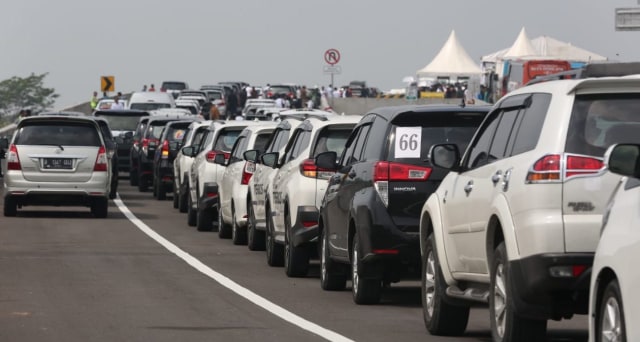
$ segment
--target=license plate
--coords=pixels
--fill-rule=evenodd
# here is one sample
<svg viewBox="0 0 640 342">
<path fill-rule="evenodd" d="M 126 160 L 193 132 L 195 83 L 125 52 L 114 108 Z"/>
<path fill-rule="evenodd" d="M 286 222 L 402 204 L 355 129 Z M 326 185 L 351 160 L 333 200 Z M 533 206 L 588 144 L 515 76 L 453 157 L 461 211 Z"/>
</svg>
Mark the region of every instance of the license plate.
<svg viewBox="0 0 640 342">
<path fill-rule="evenodd" d="M 43 161 L 43 168 L 46 169 L 72 169 L 73 167 L 73 159 L 69 158 L 44 158 Z"/>
</svg>

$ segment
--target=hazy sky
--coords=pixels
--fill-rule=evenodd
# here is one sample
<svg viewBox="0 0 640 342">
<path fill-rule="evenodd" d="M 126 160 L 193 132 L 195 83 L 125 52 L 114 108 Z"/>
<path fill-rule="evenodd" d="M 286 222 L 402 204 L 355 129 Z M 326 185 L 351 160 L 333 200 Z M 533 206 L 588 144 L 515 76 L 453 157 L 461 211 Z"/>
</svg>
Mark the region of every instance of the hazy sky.
<svg viewBox="0 0 640 342">
<path fill-rule="evenodd" d="M 338 86 L 353 80 L 366 80 L 370 85 L 385 89 L 402 87 L 402 79 L 428 64 L 442 46 L 453 29 L 469 54 L 480 63 L 481 56 L 510 46 L 524 26 L 530 38 L 547 35 L 616 60 L 627 61 L 640 60 L 640 32 L 615 32 L 614 27 L 615 7 L 640 7 L 634 0 L 540 0 L 530 1 L 508 0 L 401 0 L 393 1 L 337 0 L 182 0 L 178 1 L 116 0 L 105 1 L 85 0 L 5 0 L 0 11 L 0 80 L 15 76 L 25 77 L 32 73 L 50 72 L 45 82 L 61 95 L 55 106 L 60 108 L 88 100 L 92 91 L 98 90 L 100 75 L 115 75 L 116 90 L 126 92 L 140 89 L 143 84 L 155 83 L 157 88 L 163 80 L 185 80 L 193 88 L 220 81 L 239 80 L 258 85 L 269 83 L 294 82 L 308 85 L 329 84 L 330 76 L 323 74 L 323 53 L 328 47 L 340 50 L 342 74 L 334 76 Z"/>
</svg>

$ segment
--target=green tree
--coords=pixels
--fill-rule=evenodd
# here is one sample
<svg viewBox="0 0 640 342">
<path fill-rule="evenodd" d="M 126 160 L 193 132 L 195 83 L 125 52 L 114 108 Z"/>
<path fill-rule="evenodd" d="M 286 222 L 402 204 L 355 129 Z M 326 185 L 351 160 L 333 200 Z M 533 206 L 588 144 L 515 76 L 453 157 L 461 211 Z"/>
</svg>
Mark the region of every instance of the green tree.
<svg viewBox="0 0 640 342">
<path fill-rule="evenodd" d="M 34 114 L 51 108 L 55 102 L 55 99 L 59 97 L 54 88 L 48 88 L 44 87 L 44 79 L 49 73 L 37 74 L 31 73 L 31 75 L 25 78 L 15 76 L 9 79 L 0 81 L 0 115 L 15 115 L 20 109 L 31 109 Z"/>
</svg>

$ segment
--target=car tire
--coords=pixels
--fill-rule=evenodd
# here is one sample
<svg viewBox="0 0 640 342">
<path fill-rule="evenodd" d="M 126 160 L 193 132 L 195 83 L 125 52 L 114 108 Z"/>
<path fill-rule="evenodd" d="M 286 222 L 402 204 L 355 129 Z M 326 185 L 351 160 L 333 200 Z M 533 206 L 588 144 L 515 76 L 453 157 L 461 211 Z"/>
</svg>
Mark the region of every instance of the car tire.
<svg viewBox="0 0 640 342">
<path fill-rule="evenodd" d="M 328 291 L 340 291 L 345 289 L 346 285 L 348 272 L 345 265 L 337 263 L 330 258 L 329 242 L 326 230 L 321 228 L 320 267 L 320 280 L 322 289 Z"/>
<path fill-rule="evenodd" d="M 256 251 L 265 250 L 265 232 L 256 229 L 256 223 L 254 210 L 250 200 L 249 199 L 247 206 L 248 213 L 247 228 L 247 243 L 249 250 Z"/>
<path fill-rule="evenodd" d="M 218 235 L 220 239 L 228 239 L 232 237 L 231 225 L 227 224 L 225 224 L 222 215 L 221 209 L 219 206 L 218 211 Z"/>
<path fill-rule="evenodd" d="M 359 235 L 357 231 L 353 237 L 351 256 L 352 293 L 353 299 L 356 304 L 363 305 L 377 304 L 381 300 L 382 287 L 382 283 L 381 279 L 373 278 L 374 279 L 361 278 L 361 272 L 363 268 L 363 264 L 360 257 L 361 253 L 360 248 Z"/>
<path fill-rule="evenodd" d="M 179 207 L 179 196 L 175 182 L 173 184 L 173 189 L 172 204 L 174 209 L 178 209 Z"/>
<path fill-rule="evenodd" d="M 627 341 L 626 332 L 626 326 L 621 291 L 617 279 L 613 279 L 606 286 L 599 304 L 597 320 L 596 342 L 613 341 Z"/>
<path fill-rule="evenodd" d="M 489 315 L 490 314 L 492 341 L 520 341 L 525 342 L 529 341 L 533 342 L 546 340 L 546 320 L 536 320 L 524 318 L 519 315 L 514 311 L 513 294 L 510 279 L 510 267 L 504 242 L 501 242 L 495 250 L 494 257 L 491 263 L 490 276 Z"/>
<path fill-rule="evenodd" d="M 458 336 L 463 334 L 468 323 L 470 309 L 469 306 L 453 305 L 447 302 L 446 288 L 447 286 L 439 262 L 433 233 L 431 233 L 426 241 L 422 259 L 422 283 L 421 288 L 422 306 L 424 322 L 425 326 L 430 333 L 434 335 L 447 336 Z"/>
<path fill-rule="evenodd" d="M 17 214 L 17 202 L 15 198 L 10 196 L 6 196 L 4 200 L 4 216 L 7 217 L 15 217 Z"/>
<path fill-rule="evenodd" d="M 136 169 L 131 169 L 129 175 L 129 182 L 131 186 L 137 186 L 138 184 L 138 174 Z"/>
<path fill-rule="evenodd" d="M 273 233 L 273 223 L 268 201 L 265 207 L 266 227 L 266 238 L 265 236 L 266 244 L 266 252 L 267 262 L 269 266 L 276 267 L 280 267 L 284 265 L 284 249 L 282 245 L 278 244 L 275 240 Z"/>
<path fill-rule="evenodd" d="M 157 200 L 162 201 L 166 200 L 166 191 L 163 184 L 161 184 L 159 179 L 155 182 L 156 186 L 156 196 Z"/>
<path fill-rule="evenodd" d="M 148 190 L 148 182 L 147 184 L 146 177 L 142 174 L 140 174 L 138 178 L 138 188 L 139 192 L 147 192 Z"/>
<path fill-rule="evenodd" d="M 106 198 L 96 198 L 91 205 L 91 213 L 97 218 L 106 218 L 108 214 L 108 199 Z"/>
<path fill-rule="evenodd" d="M 308 245 L 294 246 L 292 243 L 290 235 L 291 233 L 291 219 L 289 214 L 286 214 L 285 219 L 285 231 L 284 262 L 285 274 L 289 277 L 304 277 L 307 275 L 309 268 L 309 262 L 310 254 Z M 288 213 L 288 208 L 285 208 L 285 212 Z"/>
<path fill-rule="evenodd" d="M 178 190 L 179 195 L 178 198 L 178 206 L 179 212 L 184 213 L 188 212 L 188 202 L 187 198 L 189 195 L 190 191 L 187 185 L 186 191 L 184 193 L 180 193 L 180 190 Z M 189 184 L 187 183 L 182 183 L 184 184 Z"/>
<path fill-rule="evenodd" d="M 208 208 L 210 209 L 199 210 L 197 211 L 196 218 L 196 227 L 198 231 L 205 232 L 212 231 L 213 227 L 213 216 L 212 209 Z"/>
<path fill-rule="evenodd" d="M 234 245 L 243 245 L 247 244 L 247 231 L 245 226 L 245 228 L 241 228 L 237 223 L 235 212 L 235 207 L 233 203 L 232 204 L 232 229 L 231 227 L 232 233 L 232 241 Z"/>
<path fill-rule="evenodd" d="M 197 225 L 197 210 L 193 208 L 191 196 L 189 195 L 188 194 L 188 198 L 187 209 L 188 209 L 187 214 L 187 225 L 193 227 Z"/>
</svg>

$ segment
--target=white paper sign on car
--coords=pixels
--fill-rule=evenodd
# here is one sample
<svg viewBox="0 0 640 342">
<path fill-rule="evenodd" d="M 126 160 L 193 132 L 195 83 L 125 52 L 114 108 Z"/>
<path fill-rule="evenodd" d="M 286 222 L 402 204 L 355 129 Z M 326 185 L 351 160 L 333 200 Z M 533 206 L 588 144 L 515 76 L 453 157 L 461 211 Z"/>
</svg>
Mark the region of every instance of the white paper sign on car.
<svg viewBox="0 0 640 342">
<path fill-rule="evenodd" d="M 395 158 L 420 158 L 421 154 L 421 139 L 422 127 L 396 127 L 395 138 Z"/>
</svg>

